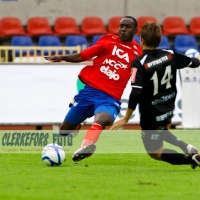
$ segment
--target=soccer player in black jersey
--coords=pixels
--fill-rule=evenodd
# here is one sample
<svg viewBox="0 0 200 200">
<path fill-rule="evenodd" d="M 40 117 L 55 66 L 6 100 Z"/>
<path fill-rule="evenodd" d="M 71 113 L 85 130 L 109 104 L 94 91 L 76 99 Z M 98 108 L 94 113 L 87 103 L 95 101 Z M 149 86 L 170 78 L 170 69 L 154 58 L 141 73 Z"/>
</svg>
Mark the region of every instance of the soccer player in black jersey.
<svg viewBox="0 0 200 200">
<path fill-rule="evenodd" d="M 162 36 L 161 27 L 155 23 L 147 23 L 141 28 L 140 39 L 143 54 L 133 61 L 131 65 L 131 80 L 132 90 L 129 99 L 128 107 L 125 116 L 118 121 L 114 123 L 110 129 L 115 130 L 127 123 L 132 114 L 135 109 L 137 104 L 139 104 L 140 120 L 140 125 L 142 130 L 142 134 L 141 136 L 147 153 L 154 159 L 164 161 L 174 165 L 191 164 L 193 169 L 200 165 L 200 154 L 198 154 L 198 150 L 193 145 L 187 144 L 174 135 L 168 130 L 175 106 L 175 100 L 177 92 L 176 85 L 176 76 L 177 70 L 186 67 L 195 68 L 200 65 L 200 58 L 190 58 L 184 55 L 177 53 L 172 50 L 160 49 L 156 49 L 161 41 L 161 34 Z M 179 153 L 174 150 L 165 148 L 163 145 L 163 141 L 165 141 L 181 148 L 184 153 Z"/>
</svg>

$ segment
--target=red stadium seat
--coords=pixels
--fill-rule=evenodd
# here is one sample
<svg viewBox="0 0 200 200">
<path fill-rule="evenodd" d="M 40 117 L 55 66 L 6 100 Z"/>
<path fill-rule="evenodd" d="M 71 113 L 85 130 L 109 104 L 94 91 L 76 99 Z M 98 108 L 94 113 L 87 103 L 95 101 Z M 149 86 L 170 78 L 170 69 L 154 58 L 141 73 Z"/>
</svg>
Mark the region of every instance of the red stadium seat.
<svg viewBox="0 0 200 200">
<path fill-rule="evenodd" d="M 200 35 L 200 16 L 196 16 L 198 17 L 193 17 L 190 22 L 190 33 L 194 35 Z"/>
<path fill-rule="evenodd" d="M 151 16 L 142 16 L 137 18 L 138 26 L 138 32 L 137 33 L 139 36 L 140 32 L 142 25 L 143 25 L 147 22 L 156 22 L 157 24 L 157 19 L 155 17 Z"/>
<path fill-rule="evenodd" d="M 106 34 L 107 32 L 102 19 L 100 17 L 90 16 L 92 17 L 87 17 L 83 18 L 82 23 L 81 30 L 83 35 L 87 36 L 89 35 Z"/>
<path fill-rule="evenodd" d="M 21 19 L 19 19 L 15 17 L 5 17 L 1 19 L 0 24 L 0 34 L 2 37 L 9 36 L 21 35 L 25 35 L 25 32 L 20 20 Z"/>
<path fill-rule="evenodd" d="M 55 22 L 54 25 L 54 33 L 59 36 L 62 35 L 68 35 L 81 34 L 79 29 L 74 18 L 70 17 L 58 17 Z"/>
<path fill-rule="evenodd" d="M 47 18 L 45 17 L 32 17 L 28 19 L 27 26 L 27 33 L 31 36 L 50 35 L 54 33 L 53 32 L 51 28 Z"/>
<path fill-rule="evenodd" d="M 189 34 L 189 32 L 184 21 L 182 17 L 176 17 L 170 16 L 172 17 L 166 17 L 163 22 L 163 34 L 166 35 L 170 35 L 185 34 Z"/>
<path fill-rule="evenodd" d="M 108 25 L 108 33 L 114 34 L 117 35 L 119 34 L 119 26 L 120 22 L 123 17 L 124 16 L 113 16 L 115 17 L 111 17 L 109 20 Z"/>
</svg>

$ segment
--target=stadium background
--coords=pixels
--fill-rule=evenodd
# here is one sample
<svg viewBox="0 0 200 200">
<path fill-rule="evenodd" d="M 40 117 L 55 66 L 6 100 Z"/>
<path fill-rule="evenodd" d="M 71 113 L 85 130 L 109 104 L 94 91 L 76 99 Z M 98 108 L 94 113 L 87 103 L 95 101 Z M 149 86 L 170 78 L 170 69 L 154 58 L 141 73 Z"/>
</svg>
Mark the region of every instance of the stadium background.
<svg viewBox="0 0 200 200">
<path fill-rule="evenodd" d="M 117 0 L 58 0 L 60 1 L 52 0 L 30 0 L 32 1 L 22 0 L 13 1 L 11 0 L 1 0 L 0 11 L 0 18 L 7 16 L 14 16 L 19 17 L 24 25 L 26 25 L 28 18 L 34 16 L 43 16 L 47 17 L 51 25 L 53 25 L 56 17 L 65 15 L 74 17 L 79 25 L 84 17 L 92 15 L 98 16 L 102 18 L 105 24 L 107 24 L 110 17 L 118 15 L 131 15 L 137 18 L 138 16 L 148 15 L 153 16 L 157 18 L 160 24 L 162 24 L 163 20 L 166 16 L 179 16 L 183 18 L 188 25 L 191 18 L 195 16 L 199 16 L 200 14 L 199 8 L 200 4 L 198 0 L 189 0 L 191 1 L 183 0 L 158 0 Z"/>
<path fill-rule="evenodd" d="M 76 19 L 77 24 L 81 27 L 82 19 L 88 16 L 96 16 L 101 17 L 106 27 L 107 26 L 109 19 L 114 16 L 129 15 L 133 16 L 137 18 L 141 16 L 154 16 L 162 26 L 164 18 L 170 16 L 178 16 L 183 18 L 187 26 L 189 26 L 191 18 L 196 16 L 200 16 L 199 5 L 200 5 L 199 1 L 195 0 L 188 1 L 184 0 L 167 0 L 169 1 L 161 0 L 157 1 L 153 0 L 143 0 L 139 1 L 135 0 L 102 0 L 63 0 L 56 1 L 54 0 L 33 0 L 29 1 L 25 0 L 2 0 L 0 3 L 0 18 L 11 16 L 18 17 L 26 29 L 27 21 L 30 17 L 43 16 L 48 19 L 51 26 L 53 27 L 57 17 L 64 16 L 70 16 Z M 31 112 L 27 112 L 27 117 L 23 115 L 24 121 L 14 121 L 10 123 L 5 120 L 0 121 L 0 129 L 47 129 L 58 128 L 59 122 L 57 121 L 35 121 L 26 120 L 30 114 L 31 117 Z M 0 119 L 5 119 L 5 115 L 9 118 L 9 108 L 12 114 L 13 111 L 8 106 L 7 111 L 2 103 L 1 108 L 2 112 L 1 113 Z M 46 97 L 52 98 L 50 91 L 43 91 Z M 60 115 L 60 122 L 61 122 L 66 112 L 63 107 L 63 111 Z M 4 41 L 9 41 L 10 38 L 1 38 L 2 44 L 8 44 Z M 2 79 L 1 87 L 5 89 L 4 85 L 7 80 Z M 15 99 L 11 99 L 8 103 L 15 105 L 16 101 Z M 51 114 L 52 107 L 48 107 L 50 112 L 46 116 L 52 115 Z M 52 95 L 57 96 L 59 91 L 54 91 Z M 74 79 L 75 84 L 71 82 L 70 85 L 76 85 L 77 79 Z M 2 102 L 8 102 L 3 95 Z M 180 117 L 180 109 L 177 112 L 177 117 Z M 19 110 L 16 117 L 20 117 L 21 114 Z M 11 86 L 6 85 L 8 89 L 12 89 L 12 83 Z M 57 98 L 63 99 L 66 97 L 58 96 Z M 138 123 L 134 123 L 134 127 L 138 127 Z M 34 101 L 41 101 L 41 97 Z M 69 104 L 67 100 L 65 102 L 65 106 Z M 16 65 L 6 66 L 11 68 Z M 34 97 L 37 93 L 30 94 Z M 23 98 L 28 98 L 25 93 Z M 37 63 L 34 65 L 40 66 L 42 65 Z M 15 76 L 12 80 L 18 79 Z M 177 101 L 177 108 L 180 108 Z M 17 94 L 13 97 L 18 98 Z M 73 94 L 70 93 L 70 99 Z M 69 65 L 68 67 L 73 67 Z M 29 84 L 31 83 L 27 80 Z"/>
</svg>

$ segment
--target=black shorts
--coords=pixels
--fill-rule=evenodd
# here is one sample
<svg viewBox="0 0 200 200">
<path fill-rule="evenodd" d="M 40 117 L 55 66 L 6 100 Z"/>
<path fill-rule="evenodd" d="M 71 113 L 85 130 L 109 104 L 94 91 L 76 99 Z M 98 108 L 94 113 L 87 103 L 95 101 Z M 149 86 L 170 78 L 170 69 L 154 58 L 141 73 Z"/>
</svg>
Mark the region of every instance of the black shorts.
<svg viewBox="0 0 200 200">
<path fill-rule="evenodd" d="M 142 130 L 141 137 L 143 141 L 144 146 L 147 152 L 151 151 L 155 151 L 162 147 L 163 146 L 163 142 L 165 137 L 165 133 L 166 135 L 168 131 L 167 127 L 163 126 L 159 127 L 158 129 L 154 130 Z"/>
</svg>

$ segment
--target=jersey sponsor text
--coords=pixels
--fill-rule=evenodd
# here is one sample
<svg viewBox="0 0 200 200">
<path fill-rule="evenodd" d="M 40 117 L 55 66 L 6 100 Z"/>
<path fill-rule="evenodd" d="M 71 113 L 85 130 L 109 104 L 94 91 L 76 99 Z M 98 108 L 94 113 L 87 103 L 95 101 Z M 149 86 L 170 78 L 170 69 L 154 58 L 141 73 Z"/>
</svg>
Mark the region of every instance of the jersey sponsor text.
<svg viewBox="0 0 200 200">
<path fill-rule="evenodd" d="M 166 61 L 167 59 L 168 61 L 168 57 L 166 56 L 164 56 L 160 58 L 151 62 L 147 63 L 147 66 L 150 67 L 157 65 Z"/>
<path fill-rule="evenodd" d="M 116 70 L 112 71 L 113 70 L 110 70 L 109 66 L 105 67 L 107 66 L 102 66 L 100 69 L 100 71 L 109 77 L 109 79 L 119 80 L 120 76 L 114 72 L 116 72 Z"/>
<path fill-rule="evenodd" d="M 162 115 L 158 116 L 156 116 L 156 121 L 158 122 L 159 121 L 163 121 L 169 117 L 173 115 L 173 110 L 170 111 Z"/>
<path fill-rule="evenodd" d="M 171 99 L 176 96 L 176 93 L 174 92 L 165 96 L 162 96 L 161 98 L 153 100 L 152 103 L 152 105 L 155 105 L 159 103 L 169 101 L 167 100 Z"/>
<path fill-rule="evenodd" d="M 109 59 L 105 59 L 103 63 L 103 64 L 107 64 L 114 67 L 115 69 L 119 69 L 120 68 L 124 69 L 128 68 L 127 63 L 126 65 L 120 62 L 121 61 L 116 62 L 115 60 Z"/>
</svg>

